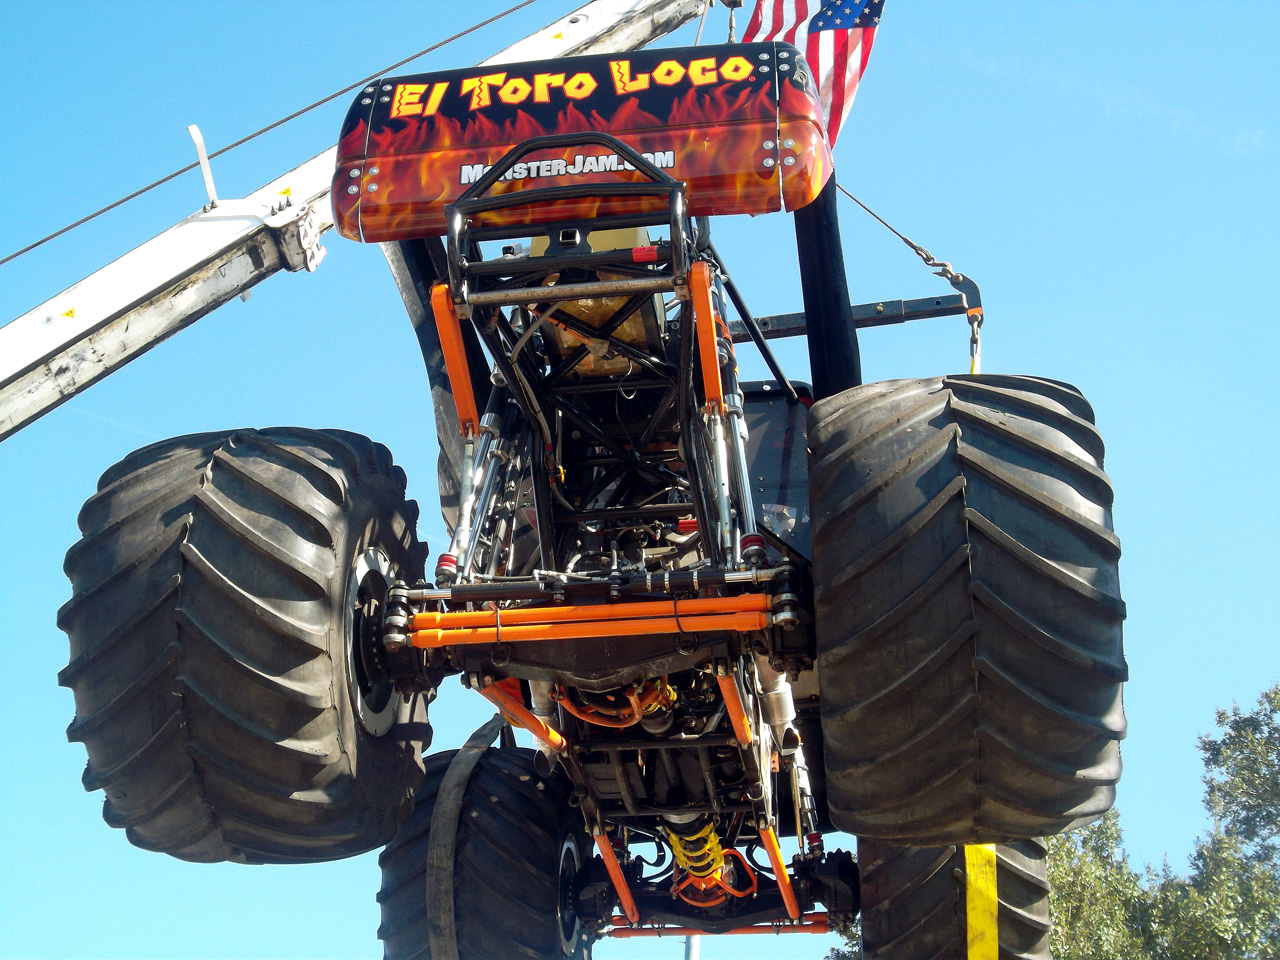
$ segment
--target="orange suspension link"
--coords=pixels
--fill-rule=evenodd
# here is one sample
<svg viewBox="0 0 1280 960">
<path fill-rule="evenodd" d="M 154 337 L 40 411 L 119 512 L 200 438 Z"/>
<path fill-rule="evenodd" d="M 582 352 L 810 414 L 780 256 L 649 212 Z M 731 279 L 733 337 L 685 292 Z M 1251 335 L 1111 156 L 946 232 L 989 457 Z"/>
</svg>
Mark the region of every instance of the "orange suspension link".
<svg viewBox="0 0 1280 960">
<path fill-rule="evenodd" d="M 772 826 L 759 829 L 760 838 L 772 865 L 783 901 L 789 916 L 793 919 L 799 919 L 801 914 L 789 874 L 783 861 L 777 836 Z"/>
<path fill-rule="evenodd" d="M 745 712 L 734 672 L 731 671 L 725 675 L 716 677 L 734 730 L 735 736 L 744 748 L 749 747 L 753 741 L 753 737 L 749 719 Z"/>
<path fill-rule="evenodd" d="M 508 678 L 489 685 L 480 690 L 481 695 L 489 699 L 503 713 L 518 725 L 527 730 L 557 753 L 563 753 L 568 747 L 568 742 L 564 736 L 525 707 L 521 696 L 518 679 Z"/>
<path fill-rule="evenodd" d="M 431 304 L 448 373 L 463 436 L 476 436 L 479 430 L 480 418 L 474 393 L 461 328 L 461 322 L 447 285 L 442 283 L 432 287 Z"/>
<path fill-rule="evenodd" d="M 638 908 L 628 886 L 610 839 L 605 833 L 596 833 L 594 838 L 625 914 L 625 922 L 636 923 L 640 920 Z"/>
<path fill-rule="evenodd" d="M 723 391 L 717 347 L 716 317 L 711 297 L 711 273 L 708 263 L 700 261 L 690 266 L 688 280 L 694 308 L 696 336 L 706 403 L 711 412 L 724 413 Z"/>
</svg>

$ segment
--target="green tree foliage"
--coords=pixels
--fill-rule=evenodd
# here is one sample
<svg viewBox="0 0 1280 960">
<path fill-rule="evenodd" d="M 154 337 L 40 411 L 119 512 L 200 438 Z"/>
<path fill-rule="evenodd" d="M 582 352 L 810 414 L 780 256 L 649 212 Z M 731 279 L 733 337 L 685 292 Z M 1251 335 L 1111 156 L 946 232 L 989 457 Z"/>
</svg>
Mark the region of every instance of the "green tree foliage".
<svg viewBox="0 0 1280 960">
<path fill-rule="evenodd" d="M 845 935 L 845 944 L 843 948 L 832 947 L 822 960 L 863 960 L 860 931 L 856 926 L 853 930 Z"/>
<path fill-rule="evenodd" d="M 1217 713 L 1218 734 L 1200 737 L 1199 745 L 1205 765 L 1206 805 L 1215 822 L 1212 831 L 1198 842 L 1188 878 L 1175 874 L 1167 863 L 1158 871 L 1149 868 L 1142 883 L 1124 860 L 1117 813 L 1079 832 L 1050 840 L 1054 956 L 1059 960 L 1092 960 L 1104 957 L 1147 958 L 1159 960 L 1280 960 L 1280 857 L 1276 846 L 1280 828 L 1280 684 L 1263 693 L 1255 710 L 1244 712 L 1237 706 Z"/>
<path fill-rule="evenodd" d="M 1231 711 L 1218 710 L 1217 725 L 1223 732 L 1220 737 L 1204 736 L 1199 742 L 1206 769 L 1206 805 L 1223 832 L 1239 841 L 1250 855 L 1258 860 L 1269 859 L 1274 865 L 1280 858 L 1276 840 L 1280 835 L 1280 683 L 1261 694 L 1256 710 L 1243 714 L 1237 704 Z"/>
<path fill-rule="evenodd" d="M 1160 870 L 1148 867 L 1144 877 L 1131 869 L 1124 852 L 1118 811 L 1112 811 L 1090 827 L 1050 839 L 1048 858 L 1053 926 L 1050 943 L 1055 960 L 1280 960 L 1280 687 L 1279 683 L 1262 694 L 1255 709 L 1245 712 L 1238 706 L 1216 713 L 1217 733 L 1201 737 L 1198 744 L 1205 764 L 1205 804 L 1214 821 L 1212 831 L 1198 841 L 1188 877 L 1177 874 L 1165 863 Z M 858 941 L 850 939 L 844 951 L 831 950 L 827 960 L 861 960 Z"/>
<path fill-rule="evenodd" d="M 1052 927 L 1050 937 L 1052 955 L 1059 960 L 1109 960 L 1146 956 L 1142 932 L 1146 893 L 1137 874 L 1129 868 L 1121 844 L 1122 837 L 1118 811 L 1112 810 L 1091 827 L 1049 839 L 1047 866 L 1052 886 L 1051 901 Z"/>
<path fill-rule="evenodd" d="M 1280 878 L 1273 864 L 1257 860 L 1239 840 L 1217 830 L 1198 843 L 1189 879 L 1174 875 L 1166 864 L 1161 873 L 1151 873 L 1142 933 L 1147 945 L 1146 956 L 1166 960 L 1269 960 L 1280 957 Z"/>
</svg>

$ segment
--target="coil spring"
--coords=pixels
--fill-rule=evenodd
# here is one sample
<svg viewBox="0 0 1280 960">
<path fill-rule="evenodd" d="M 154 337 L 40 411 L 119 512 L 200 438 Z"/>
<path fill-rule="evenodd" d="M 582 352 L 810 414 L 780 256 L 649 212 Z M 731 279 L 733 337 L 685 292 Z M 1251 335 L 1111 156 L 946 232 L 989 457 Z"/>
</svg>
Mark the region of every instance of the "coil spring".
<svg viewBox="0 0 1280 960">
<path fill-rule="evenodd" d="M 724 867 L 725 860 L 719 837 L 714 828 L 714 823 L 708 822 L 706 826 L 696 833 L 688 837 L 682 837 L 668 829 L 667 833 L 672 846 L 675 859 L 679 867 L 695 877 L 704 878 L 714 875 Z"/>
</svg>

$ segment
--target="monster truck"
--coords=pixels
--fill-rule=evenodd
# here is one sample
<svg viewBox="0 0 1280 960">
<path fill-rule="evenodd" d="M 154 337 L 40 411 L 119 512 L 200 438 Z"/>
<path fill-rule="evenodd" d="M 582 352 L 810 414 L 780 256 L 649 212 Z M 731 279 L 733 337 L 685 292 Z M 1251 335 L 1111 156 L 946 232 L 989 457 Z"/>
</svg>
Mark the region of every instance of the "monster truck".
<svg viewBox="0 0 1280 960">
<path fill-rule="evenodd" d="M 1113 803 L 1123 733 L 1121 619 L 1111 489 L 1090 404 L 1071 385 L 1038 377 L 973 374 L 862 384 L 856 326 L 930 313 L 850 305 L 836 214 L 832 161 L 813 78 L 796 48 L 768 43 L 661 50 L 461 70 L 372 82 L 357 95 L 342 128 L 331 200 L 341 235 L 384 244 L 413 317 L 435 403 L 441 504 L 451 538 L 429 573 L 404 475 L 383 446 L 351 433 L 291 427 L 190 435 L 144 447 L 107 471 L 79 517 L 83 538 L 66 557 L 75 595 L 61 611 L 77 714 L 69 734 L 89 751 L 84 786 L 105 792 L 104 818 L 139 846 L 193 861 L 302 862 L 344 857 L 384 846 L 381 937 L 388 957 L 585 957 L 599 936 L 848 929 L 862 910 L 868 956 L 962 956 L 981 879 L 1008 955 L 1044 955 L 1043 837 L 1096 818 Z M 713 217 L 793 213 L 813 385 L 788 379 L 766 341 L 786 324 L 756 321 L 711 239 Z M 462 750 L 429 755 L 428 704 L 452 675 L 499 711 Z M 740 382 L 734 343 L 752 341 L 773 379 Z M 835 830 L 857 835 L 860 857 L 823 843 Z M 973 285 L 957 309 L 981 320 Z M 537 749 L 516 748 L 511 727 L 529 732 Z"/>
</svg>

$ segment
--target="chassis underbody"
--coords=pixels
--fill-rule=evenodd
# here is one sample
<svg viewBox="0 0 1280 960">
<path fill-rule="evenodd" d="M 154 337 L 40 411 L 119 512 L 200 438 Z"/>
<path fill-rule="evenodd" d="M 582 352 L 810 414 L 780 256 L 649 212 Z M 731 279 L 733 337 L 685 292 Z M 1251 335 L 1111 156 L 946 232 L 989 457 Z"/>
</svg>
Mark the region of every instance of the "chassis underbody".
<svg viewBox="0 0 1280 960">
<path fill-rule="evenodd" d="M 816 932 L 857 916 L 857 873 L 849 853 L 823 851 L 824 817 L 806 757 L 821 754 L 808 564 L 803 411 L 811 396 L 785 379 L 749 313 L 743 317 L 778 379 L 746 388 L 740 384 L 725 312 L 727 271 L 710 242 L 708 223 L 685 215 L 683 186 L 608 134 L 535 138 L 516 147 L 456 202 L 430 302 L 458 416 L 462 449 L 458 505 L 450 546 L 438 559 L 435 586 L 395 584 L 386 596 L 378 654 L 380 667 L 402 692 L 433 688 L 454 673 L 537 739 L 547 766 L 562 766 L 601 857 L 577 885 L 577 913 L 592 926 L 675 925 L 716 933 L 768 923 Z M 646 182 L 590 187 L 592 193 L 624 192 L 645 199 L 640 213 L 588 221 L 473 228 L 472 218 L 513 199 L 485 193 L 519 157 L 572 141 L 609 145 L 638 169 Z M 518 194 L 522 206 L 562 199 L 581 187 L 557 187 Z M 494 259 L 482 260 L 480 244 L 533 235 L 532 249 L 508 243 Z M 778 833 L 796 836 L 800 851 L 787 869 Z M 666 227 L 667 237 L 651 243 L 647 227 Z M 805 688 L 801 710 L 792 684 Z"/>
</svg>

